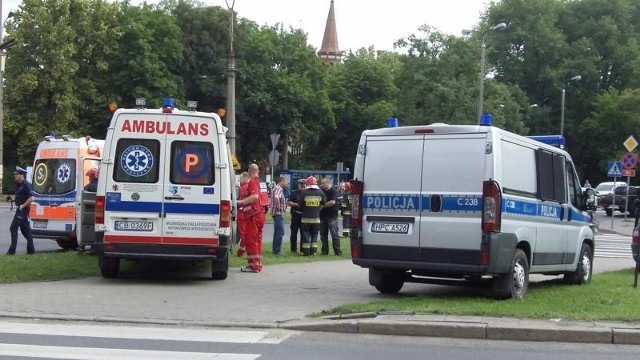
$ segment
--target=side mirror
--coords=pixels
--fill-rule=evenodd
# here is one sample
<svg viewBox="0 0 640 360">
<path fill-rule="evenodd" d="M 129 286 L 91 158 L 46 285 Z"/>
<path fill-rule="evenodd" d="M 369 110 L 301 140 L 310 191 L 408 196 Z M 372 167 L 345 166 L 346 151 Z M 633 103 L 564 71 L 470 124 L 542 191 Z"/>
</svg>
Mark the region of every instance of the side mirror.
<svg viewBox="0 0 640 360">
<path fill-rule="evenodd" d="M 597 197 L 595 189 L 591 188 L 587 188 L 584 192 L 583 196 L 584 196 L 586 206 L 586 210 L 597 210 Z"/>
</svg>

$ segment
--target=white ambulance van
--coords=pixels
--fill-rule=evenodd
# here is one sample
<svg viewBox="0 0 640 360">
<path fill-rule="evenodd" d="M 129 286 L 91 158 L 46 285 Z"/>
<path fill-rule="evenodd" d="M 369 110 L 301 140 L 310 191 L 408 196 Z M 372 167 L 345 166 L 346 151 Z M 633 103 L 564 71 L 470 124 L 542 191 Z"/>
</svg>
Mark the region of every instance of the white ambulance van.
<svg viewBox="0 0 640 360">
<path fill-rule="evenodd" d="M 82 235 L 83 227 L 81 226 L 84 209 L 81 205 L 84 186 L 90 181 L 86 176 L 87 171 L 93 168 L 99 168 L 105 140 L 98 140 L 90 137 L 74 138 L 64 135 L 59 138 L 53 136 L 48 136 L 39 144 L 34 157 L 32 183 L 35 194 L 30 213 L 32 233 L 35 238 L 46 238 L 55 240 L 62 249 L 74 249 L 80 246 L 78 242 Z"/>
<path fill-rule="evenodd" d="M 588 284 L 591 279 L 594 248 L 594 234 L 590 226 L 587 199 L 595 200 L 595 192 L 591 189 L 583 193 L 570 155 L 562 149 L 491 126 L 489 118 L 481 125 L 449 125 L 437 123 L 431 125 L 384 128 L 364 131 L 359 142 L 352 183 L 353 205 L 351 232 L 352 262 L 369 270 L 369 283 L 383 293 L 398 293 L 405 282 L 490 286 L 494 296 L 501 298 L 523 298 L 527 292 L 530 272 L 552 275 L 562 274 L 567 282 L 574 284 Z"/>
<path fill-rule="evenodd" d="M 149 259 L 210 260 L 212 264 L 212 278 L 218 280 L 226 279 L 228 270 L 228 253 L 232 243 L 234 224 L 232 217 L 235 182 L 231 156 L 225 135 L 226 130 L 217 114 L 195 111 L 195 104 L 189 102 L 189 110 L 174 109 L 173 99 L 166 98 L 162 109 L 145 109 L 142 101 L 138 101 L 138 109 L 118 109 L 114 114 L 108 129 L 96 196 L 95 224 L 96 234 L 95 252 L 99 254 L 99 264 L 102 276 L 106 278 L 118 277 L 120 259 Z"/>
</svg>

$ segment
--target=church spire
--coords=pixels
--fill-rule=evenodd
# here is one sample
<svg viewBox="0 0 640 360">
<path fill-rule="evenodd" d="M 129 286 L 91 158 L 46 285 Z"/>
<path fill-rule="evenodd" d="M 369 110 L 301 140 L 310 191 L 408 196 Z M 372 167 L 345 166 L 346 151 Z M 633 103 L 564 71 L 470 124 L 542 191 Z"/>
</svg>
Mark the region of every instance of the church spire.
<svg viewBox="0 0 640 360">
<path fill-rule="evenodd" d="M 334 0 L 331 0 L 330 8 L 328 13 L 322 45 L 318 53 L 319 58 L 323 63 L 332 64 L 339 63 L 341 59 L 341 56 L 338 44 L 334 5 Z"/>
</svg>

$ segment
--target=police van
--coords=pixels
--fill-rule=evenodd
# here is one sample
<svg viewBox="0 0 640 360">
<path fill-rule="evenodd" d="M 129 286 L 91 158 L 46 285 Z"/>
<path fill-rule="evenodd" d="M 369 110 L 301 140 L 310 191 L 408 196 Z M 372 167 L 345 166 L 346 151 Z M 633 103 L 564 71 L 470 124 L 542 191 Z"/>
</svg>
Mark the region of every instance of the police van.
<svg viewBox="0 0 640 360">
<path fill-rule="evenodd" d="M 225 135 L 226 130 L 217 114 L 195 111 L 195 102 L 188 102 L 188 111 L 174 108 L 173 99 L 166 98 L 162 109 L 146 109 L 143 101 L 138 98 L 137 109 L 117 109 L 108 128 L 98 184 L 95 215 L 96 243 L 94 247 L 99 256 L 99 264 L 102 276 L 106 278 L 118 277 L 120 259 L 150 259 L 207 260 L 212 262 L 212 278 L 218 280 L 226 279 L 228 270 L 228 254 L 234 230 L 232 215 L 235 181 L 231 156 Z"/>
<path fill-rule="evenodd" d="M 66 134 L 59 137 L 48 135 L 38 145 L 34 159 L 32 181 L 34 196 L 34 201 L 31 205 L 30 215 L 33 237 L 38 238 L 54 239 L 62 249 L 73 249 L 77 248 L 86 228 L 82 226 L 83 212 L 86 207 L 81 206 L 84 186 L 90 181 L 85 175 L 90 169 L 99 168 L 104 144 L 104 140 L 95 139 L 89 136 L 78 138 L 72 138 Z M 92 224 L 89 232 L 94 233 Z"/>
<path fill-rule="evenodd" d="M 450 125 L 439 123 L 422 126 L 392 127 L 364 131 L 359 141 L 352 184 L 353 202 L 351 232 L 352 262 L 369 270 L 369 283 L 383 293 L 398 293 L 405 282 L 490 286 L 494 296 L 501 298 L 522 298 L 527 292 L 530 272 L 552 275 L 562 274 L 567 282 L 574 284 L 588 284 L 591 279 L 595 241 L 589 218 L 587 200 L 595 200 L 595 192 L 591 189 L 583 193 L 570 155 L 560 148 L 506 131 L 490 125 L 490 119 L 484 118 L 481 125 Z"/>
</svg>

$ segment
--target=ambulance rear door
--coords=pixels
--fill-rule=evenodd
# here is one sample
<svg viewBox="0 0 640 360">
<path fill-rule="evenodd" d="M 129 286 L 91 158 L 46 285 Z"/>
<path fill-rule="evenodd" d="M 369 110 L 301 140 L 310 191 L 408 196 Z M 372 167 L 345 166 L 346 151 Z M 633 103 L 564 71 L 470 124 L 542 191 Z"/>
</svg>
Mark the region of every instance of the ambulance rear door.
<svg viewBox="0 0 640 360">
<path fill-rule="evenodd" d="M 214 246 L 218 245 L 218 238 L 216 234 L 219 222 L 221 196 L 219 184 L 227 179 L 221 179 L 221 173 L 216 165 L 228 163 L 222 160 L 220 146 L 226 146 L 218 143 L 217 128 L 213 118 L 191 114 L 174 114 L 167 116 L 174 130 L 166 136 L 164 167 L 165 186 L 163 197 L 164 202 L 163 243 L 177 245 L 199 245 Z"/>
<path fill-rule="evenodd" d="M 159 112 L 121 112 L 113 125 L 113 136 L 107 138 L 111 143 L 106 154 L 107 162 L 103 161 L 100 171 L 107 174 L 105 184 L 100 186 L 105 187 L 104 222 L 107 230 L 104 235 L 104 242 L 127 243 L 132 245 L 141 244 L 160 244 L 162 237 L 162 225 L 165 163 L 164 146 L 166 137 L 167 115 Z"/>
</svg>

